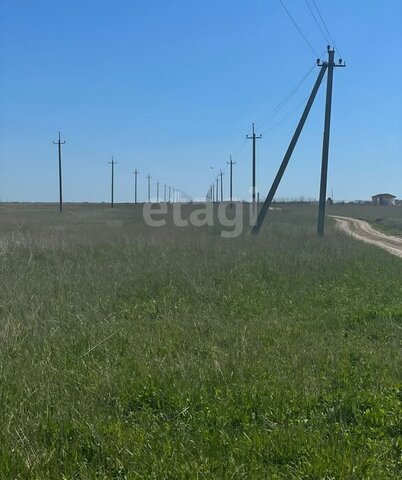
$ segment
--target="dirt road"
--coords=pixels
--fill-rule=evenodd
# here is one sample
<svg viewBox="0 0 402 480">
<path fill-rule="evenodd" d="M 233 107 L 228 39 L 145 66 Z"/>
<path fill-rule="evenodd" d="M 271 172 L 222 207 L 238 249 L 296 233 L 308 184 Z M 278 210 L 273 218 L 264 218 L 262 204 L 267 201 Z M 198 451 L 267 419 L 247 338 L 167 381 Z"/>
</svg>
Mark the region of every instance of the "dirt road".
<svg viewBox="0 0 402 480">
<path fill-rule="evenodd" d="M 392 254 L 402 258 L 402 237 L 391 236 L 380 232 L 371 227 L 366 221 L 348 217 L 344 217 L 332 215 L 331 217 L 335 218 L 339 229 L 344 232 L 357 239 L 380 247 Z"/>
</svg>

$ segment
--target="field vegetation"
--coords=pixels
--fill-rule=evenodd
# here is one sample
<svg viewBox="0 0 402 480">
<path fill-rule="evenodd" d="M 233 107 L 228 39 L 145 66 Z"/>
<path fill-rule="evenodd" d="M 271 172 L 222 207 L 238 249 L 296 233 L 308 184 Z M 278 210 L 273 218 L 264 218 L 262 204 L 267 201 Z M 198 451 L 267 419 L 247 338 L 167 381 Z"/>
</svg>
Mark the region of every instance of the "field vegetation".
<svg viewBox="0 0 402 480">
<path fill-rule="evenodd" d="M 221 239 L 219 227 L 149 228 L 142 221 L 141 207 L 118 205 L 113 211 L 105 205 L 69 205 L 61 216 L 54 205 L 0 205 L 0 407 L 0 479 L 156 479 L 401 479 L 401 392 L 402 260 L 370 245 L 360 243 L 337 231 L 331 218 L 325 238 L 315 236 L 316 206 L 294 205 L 270 212 L 270 219 L 257 238 L 246 233 L 235 239 Z M 359 207 L 360 218 L 381 218 L 369 207 Z M 328 212 L 354 216 L 354 207 L 342 206 Z M 402 226 L 402 209 L 393 211 Z"/>
</svg>

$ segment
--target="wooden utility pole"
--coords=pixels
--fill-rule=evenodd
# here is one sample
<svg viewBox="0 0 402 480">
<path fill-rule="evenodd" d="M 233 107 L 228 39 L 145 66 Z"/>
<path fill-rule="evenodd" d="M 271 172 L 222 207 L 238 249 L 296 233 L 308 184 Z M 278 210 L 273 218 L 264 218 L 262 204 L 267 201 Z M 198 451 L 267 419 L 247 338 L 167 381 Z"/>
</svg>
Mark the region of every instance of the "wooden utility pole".
<svg viewBox="0 0 402 480">
<path fill-rule="evenodd" d="M 252 154 L 252 203 L 255 204 L 256 200 L 256 140 L 262 138 L 262 135 L 258 136 L 256 135 L 255 130 L 255 125 L 253 122 L 252 127 L 252 134 L 251 136 L 247 135 L 245 139 L 250 139 L 253 141 Z"/>
<path fill-rule="evenodd" d="M 62 212 L 63 208 L 63 202 L 62 181 L 62 150 L 61 145 L 65 144 L 66 142 L 65 141 L 61 142 L 61 135 L 59 131 L 58 134 L 58 140 L 57 142 L 53 142 L 53 144 L 58 145 L 58 153 L 59 173 L 59 211 Z"/>
<path fill-rule="evenodd" d="M 230 203 L 232 203 L 233 195 L 233 165 L 234 165 L 237 163 L 232 161 L 232 157 L 230 154 L 230 161 L 226 163 L 229 165 L 230 165 Z"/>
<path fill-rule="evenodd" d="M 111 174 L 111 208 L 114 208 L 114 165 L 118 163 L 116 161 L 115 163 L 113 156 L 112 157 L 112 161 L 107 163 L 111 164 L 111 169 L 112 167 Z"/>
<path fill-rule="evenodd" d="M 137 178 L 139 174 L 139 172 L 136 168 L 135 171 L 133 173 L 135 176 L 135 193 L 134 197 L 135 201 L 135 204 L 137 204 L 137 187 L 138 183 L 137 180 L 138 180 Z"/>
</svg>

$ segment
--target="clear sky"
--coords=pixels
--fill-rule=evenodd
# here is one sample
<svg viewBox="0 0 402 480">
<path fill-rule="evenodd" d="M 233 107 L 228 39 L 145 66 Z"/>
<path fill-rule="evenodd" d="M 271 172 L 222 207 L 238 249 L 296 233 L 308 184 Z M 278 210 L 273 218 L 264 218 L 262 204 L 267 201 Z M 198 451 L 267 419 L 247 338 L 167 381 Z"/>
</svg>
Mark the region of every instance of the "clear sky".
<svg viewBox="0 0 402 480">
<path fill-rule="evenodd" d="M 58 201 L 57 147 L 51 144 L 60 129 L 66 142 L 63 155 L 65 201 L 109 201 L 110 155 L 116 158 L 116 201 L 133 201 L 133 168 L 140 169 L 140 199 L 145 198 L 147 173 L 156 181 L 180 187 L 194 197 L 203 196 L 221 167 L 226 171 L 224 190 L 228 191 L 227 160 L 234 154 L 234 189 L 237 196 L 247 199 L 251 177 L 251 142 L 242 142 L 254 120 L 263 139 L 258 142 L 258 187 L 265 193 L 270 185 L 290 140 L 302 108 L 281 123 L 309 94 L 318 72 L 316 68 L 281 110 L 262 127 L 262 121 L 302 78 L 314 64 L 316 56 L 306 44 L 277 0 L 0 0 L 0 201 Z M 402 198 L 402 101 L 401 84 L 402 0 L 315 0 L 348 67 L 335 70 L 332 131 L 328 190 L 334 189 L 335 199 L 367 199 L 374 193 L 389 192 Z M 318 197 L 324 113 L 324 89 L 323 85 L 279 191 L 278 197 Z M 327 44 L 303 0 L 283 0 L 316 52 L 323 53 Z"/>
</svg>

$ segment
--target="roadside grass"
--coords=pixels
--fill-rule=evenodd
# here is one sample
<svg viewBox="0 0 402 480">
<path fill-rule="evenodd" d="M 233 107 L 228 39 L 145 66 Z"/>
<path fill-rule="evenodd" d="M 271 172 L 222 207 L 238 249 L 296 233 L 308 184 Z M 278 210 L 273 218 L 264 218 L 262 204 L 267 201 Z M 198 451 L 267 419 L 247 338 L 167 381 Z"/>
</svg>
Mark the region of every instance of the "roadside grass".
<svg viewBox="0 0 402 480">
<path fill-rule="evenodd" d="M 337 231 L 330 220 L 327 236 L 323 239 L 315 236 L 316 207 L 294 206 L 271 212 L 269 222 L 257 238 L 245 233 L 237 239 L 220 239 L 218 228 L 148 228 L 142 223 L 140 207 L 119 206 L 112 212 L 104 206 L 69 206 L 62 216 L 47 206 L 0 206 L 1 317 L 0 330 L 0 479 L 268 479 L 399 479 L 401 475 L 401 396 L 402 261 L 379 249 L 353 240 Z"/>
</svg>

